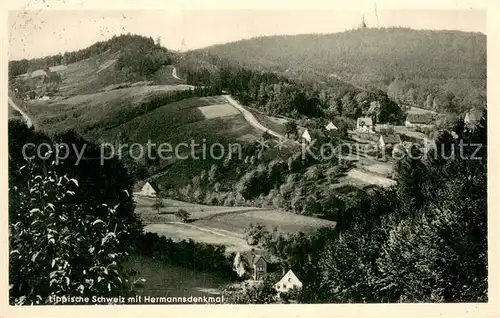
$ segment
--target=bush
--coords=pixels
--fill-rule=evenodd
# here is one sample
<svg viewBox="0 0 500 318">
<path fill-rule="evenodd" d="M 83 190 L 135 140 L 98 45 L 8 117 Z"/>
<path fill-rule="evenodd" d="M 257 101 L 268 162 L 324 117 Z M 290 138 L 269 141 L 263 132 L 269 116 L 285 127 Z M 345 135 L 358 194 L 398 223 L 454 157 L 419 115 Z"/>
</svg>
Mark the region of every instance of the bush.
<svg viewBox="0 0 500 318">
<path fill-rule="evenodd" d="M 152 208 L 158 212 L 159 213 L 161 209 L 165 206 L 163 200 L 161 198 L 157 198 L 154 203 L 153 202 Z"/>
<path fill-rule="evenodd" d="M 174 215 L 179 218 L 182 222 L 186 222 L 188 221 L 190 217 L 190 213 L 188 212 L 184 209 L 179 209 Z"/>
</svg>

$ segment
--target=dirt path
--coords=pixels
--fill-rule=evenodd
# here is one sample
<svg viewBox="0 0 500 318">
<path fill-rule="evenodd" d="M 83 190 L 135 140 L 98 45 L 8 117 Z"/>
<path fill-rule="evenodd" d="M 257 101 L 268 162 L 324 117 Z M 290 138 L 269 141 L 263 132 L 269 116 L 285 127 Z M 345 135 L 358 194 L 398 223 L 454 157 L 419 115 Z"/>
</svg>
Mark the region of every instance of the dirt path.
<svg viewBox="0 0 500 318">
<path fill-rule="evenodd" d="M 177 79 L 179 80 L 183 80 L 182 79 L 178 77 L 176 68 L 174 66 L 172 69 L 172 76 Z"/>
<path fill-rule="evenodd" d="M 33 125 L 33 123 L 30 117 L 19 107 L 18 107 L 10 97 L 8 97 L 8 102 L 11 107 L 12 107 L 21 114 L 24 119 L 25 120 L 28 127 L 32 127 Z"/>
<path fill-rule="evenodd" d="M 169 222 L 166 222 L 166 224 L 175 224 L 190 227 L 206 232 L 216 235 L 223 236 L 223 237 L 232 238 L 242 239 L 244 238 L 240 235 L 236 233 L 221 229 L 215 229 L 207 227 L 203 227 L 188 223 L 179 222 L 173 221 Z M 222 232 L 226 232 L 227 234 L 222 233 Z"/>
<path fill-rule="evenodd" d="M 246 109 L 237 101 L 230 96 L 228 95 L 223 95 L 223 96 L 228 102 L 231 105 L 240 111 L 248 123 L 257 129 L 270 134 L 271 135 L 281 139 L 287 139 L 285 136 L 262 125 L 251 112 Z"/>
</svg>

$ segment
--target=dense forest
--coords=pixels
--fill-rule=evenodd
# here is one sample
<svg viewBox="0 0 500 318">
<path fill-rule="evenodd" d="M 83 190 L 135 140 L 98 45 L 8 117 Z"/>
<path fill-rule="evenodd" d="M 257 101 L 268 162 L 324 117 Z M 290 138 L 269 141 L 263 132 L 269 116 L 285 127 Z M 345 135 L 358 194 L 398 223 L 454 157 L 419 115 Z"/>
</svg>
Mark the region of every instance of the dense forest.
<svg viewBox="0 0 500 318">
<path fill-rule="evenodd" d="M 390 97 L 399 103 L 407 105 L 430 108 L 436 110 L 451 110 L 458 111 L 484 105 L 486 84 L 486 35 L 478 33 L 468 33 L 456 31 L 444 31 L 414 30 L 402 28 L 389 28 L 373 29 L 367 28 L 332 34 L 318 35 L 273 36 L 262 37 L 209 47 L 189 53 L 197 58 L 215 57 L 237 63 L 243 66 L 260 71 L 273 71 L 292 79 L 311 79 L 334 86 L 333 80 L 340 79 L 361 87 L 375 87 L 385 90 Z"/>
<path fill-rule="evenodd" d="M 275 231 L 270 232 L 258 224 L 249 229 L 247 233 L 280 262 L 284 269 L 292 268 L 304 284 L 304 288 L 293 295 L 294 299 L 301 303 L 329 302 L 338 303 L 395 302 L 484 302 L 488 300 L 487 287 L 487 156 L 486 116 L 482 118 L 480 129 L 471 132 L 463 129 L 463 124 L 457 123 L 454 132 L 460 137 L 456 139 L 448 132 L 443 132 L 437 140 L 439 152 L 430 152 L 420 158 L 417 153 L 407 156 L 398 164 L 398 185 L 387 189 L 374 189 L 367 192 L 359 192 L 348 201 L 349 208 L 338 210 L 343 216 L 336 229 L 323 229 L 311 234 L 281 234 Z M 275 303 L 284 301 L 275 297 L 272 281 L 266 281 L 261 285 L 245 290 L 226 292 L 230 303 Z M 482 145 L 478 150 L 476 146 L 462 147 L 461 142 L 467 145 L 473 144 Z M 457 155 L 463 147 L 463 156 L 450 156 L 454 151 Z M 329 208 L 334 209 L 339 206 L 334 203 Z"/>
<path fill-rule="evenodd" d="M 199 64 L 191 63 L 189 59 L 183 60 L 179 68 L 182 73 L 186 75 L 188 84 L 199 85 L 208 85 L 214 87 L 219 87 L 236 97 L 245 105 L 257 108 L 271 115 L 282 115 L 294 118 L 312 117 L 333 119 L 339 117 L 347 117 L 353 119 L 363 115 L 374 117 L 379 123 L 400 123 L 404 117 L 404 111 L 380 89 L 361 89 L 337 79 L 334 85 L 319 84 L 315 82 L 292 79 L 272 72 L 254 70 L 229 61 L 220 59 L 216 57 L 211 57 L 206 60 L 213 66 L 210 68 Z"/>
</svg>

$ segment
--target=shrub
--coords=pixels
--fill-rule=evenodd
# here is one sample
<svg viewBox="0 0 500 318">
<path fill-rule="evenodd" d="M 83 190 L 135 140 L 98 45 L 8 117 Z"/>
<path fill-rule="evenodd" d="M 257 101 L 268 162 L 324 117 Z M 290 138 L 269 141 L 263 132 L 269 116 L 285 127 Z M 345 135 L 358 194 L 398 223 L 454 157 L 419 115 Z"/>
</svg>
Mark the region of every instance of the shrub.
<svg viewBox="0 0 500 318">
<path fill-rule="evenodd" d="M 189 219 L 190 215 L 191 214 L 184 209 L 179 209 L 176 213 L 175 211 L 175 216 L 179 218 L 182 222 L 187 222 Z"/>
<path fill-rule="evenodd" d="M 161 198 L 157 198 L 154 203 L 153 202 L 152 208 L 158 212 L 158 214 L 163 207 L 164 207 L 164 203 L 162 199 Z"/>
</svg>

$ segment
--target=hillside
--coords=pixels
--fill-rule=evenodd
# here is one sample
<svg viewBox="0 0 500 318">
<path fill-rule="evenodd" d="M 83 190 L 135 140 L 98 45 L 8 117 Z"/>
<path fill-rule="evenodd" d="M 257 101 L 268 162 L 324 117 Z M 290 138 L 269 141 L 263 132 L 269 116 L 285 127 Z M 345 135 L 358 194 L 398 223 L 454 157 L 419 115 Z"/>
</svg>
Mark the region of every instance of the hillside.
<svg viewBox="0 0 500 318">
<path fill-rule="evenodd" d="M 381 88 L 388 92 L 389 96 L 402 104 L 445 109 L 449 106 L 471 107 L 483 103 L 483 99 L 486 82 L 486 36 L 479 33 L 468 33 L 456 31 L 422 31 L 400 28 L 376 29 L 352 30 L 341 33 L 320 35 L 316 34 L 288 36 L 276 36 L 262 37 L 214 46 L 188 53 L 194 56 L 208 57 L 230 61 L 255 69 L 272 70 L 292 78 L 315 78 L 319 81 L 327 82 L 331 79 L 340 79 L 361 87 L 372 86 Z"/>
<path fill-rule="evenodd" d="M 32 99 L 38 96 L 72 96 L 78 94 L 94 93 L 109 85 L 127 82 L 152 81 L 158 84 L 178 84 L 184 82 L 171 76 L 172 70 L 172 64 L 175 59 L 176 54 L 155 43 L 152 38 L 127 34 L 113 37 L 106 41 L 98 42 L 82 50 L 55 55 L 37 59 L 9 61 L 9 82 L 11 86 L 15 87 L 18 95 L 24 99 L 27 95 Z"/>
</svg>

